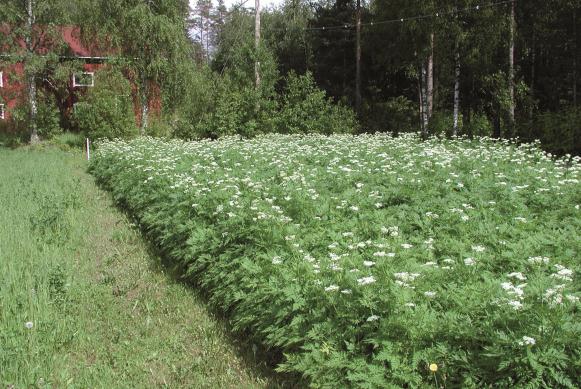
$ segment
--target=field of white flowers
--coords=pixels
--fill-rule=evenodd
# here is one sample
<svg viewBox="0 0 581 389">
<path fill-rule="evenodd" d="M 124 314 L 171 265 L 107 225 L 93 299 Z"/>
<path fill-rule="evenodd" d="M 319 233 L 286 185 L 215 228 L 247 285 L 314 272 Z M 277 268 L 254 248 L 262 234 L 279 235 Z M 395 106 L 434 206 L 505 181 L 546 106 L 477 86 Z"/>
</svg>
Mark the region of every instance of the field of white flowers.
<svg viewBox="0 0 581 389">
<path fill-rule="evenodd" d="M 314 387 L 522 386 L 535 387 L 577 387 L 581 385 L 580 259 L 581 255 L 581 162 L 579 158 L 553 159 L 534 146 L 487 140 L 421 140 L 413 134 L 395 138 L 385 135 L 349 136 L 270 136 L 247 140 L 228 138 L 218 141 L 181 142 L 149 138 L 101 143 L 90 168 L 93 174 L 138 221 L 143 231 L 188 278 L 204 289 L 211 303 L 231 319 L 234 329 L 266 347 L 283 352 L 278 370 L 301 374 Z"/>
</svg>

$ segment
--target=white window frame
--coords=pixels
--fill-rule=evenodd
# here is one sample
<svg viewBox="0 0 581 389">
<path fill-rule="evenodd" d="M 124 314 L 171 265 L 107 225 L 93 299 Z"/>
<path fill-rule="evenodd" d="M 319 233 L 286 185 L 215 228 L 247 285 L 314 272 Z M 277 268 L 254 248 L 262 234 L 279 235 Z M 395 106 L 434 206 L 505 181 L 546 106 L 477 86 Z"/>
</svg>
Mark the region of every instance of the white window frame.
<svg viewBox="0 0 581 389">
<path fill-rule="evenodd" d="M 82 72 L 80 73 L 73 73 L 73 87 L 94 87 L 94 72 Z M 90 84 L 83 84 L 77 83 L 77 74 L 81 74 L 83 75 L 90 76 L 91 77 L 91 81 Z"/>
<path fill-rule="evenodd" d="M 0 120 L 4 120 L 5 118 L 5 104 L 1 103 L 0 104 Z"/>
<path fill-rule="evenodd" d="M 3 82 L 3 71 L 0 71 L 0 88 L 3 88 L 4 87 Z"/>
</svg>

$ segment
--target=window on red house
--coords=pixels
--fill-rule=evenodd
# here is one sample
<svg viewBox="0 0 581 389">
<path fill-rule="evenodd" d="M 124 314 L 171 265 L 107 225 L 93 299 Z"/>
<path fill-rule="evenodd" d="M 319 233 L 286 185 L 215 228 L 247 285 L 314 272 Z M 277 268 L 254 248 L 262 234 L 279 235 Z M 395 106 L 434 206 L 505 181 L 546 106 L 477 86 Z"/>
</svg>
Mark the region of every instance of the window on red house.
<svg viewBox="0 0 581 389">
<path fill-rule="evenodd" d="M 93 87 L 94 85 L 94 73 L 92 72 L 81 72 L 83 73 L 79 73 L 73 74 L 73 87 Z"/>
</svg>

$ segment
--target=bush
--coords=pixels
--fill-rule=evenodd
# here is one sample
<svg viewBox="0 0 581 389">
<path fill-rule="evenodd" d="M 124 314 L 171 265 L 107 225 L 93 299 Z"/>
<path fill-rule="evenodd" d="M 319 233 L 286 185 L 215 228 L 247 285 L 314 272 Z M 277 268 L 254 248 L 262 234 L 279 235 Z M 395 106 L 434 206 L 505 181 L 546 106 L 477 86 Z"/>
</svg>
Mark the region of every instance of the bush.
<svg viewBox="0 0 581 389">
<path fill-rule="evenodd" d="M 543 112 L 537 115 L 532 122 L 526 122 L 520 126 L 518 133 L 521 138 L 531 141 L 535 139 L 539 139 L 545 149 L 555 154 L 562 155 L 567 153 L 577 155 L 581 155 L 581 109 L 576 109 L 571 108 L 558 112 Z"/>
<path fill-rule="evenodd" d="M 343 133 L 353 133 L 357 127 L 356 116 L 350 108 L 333 103 L 331 99 L 327 98 L 323 90 L 318 89 L 311 73 L 300 75 L 290 72 L 286 79 L 286 87 L 281 99 L 281 107 L 276 119 L 276 131 L 280 133 L 292 134 L 303 133 L 318 133 L 322 134 Z"/>
<path fill-rule="evenodd" d="M 374 102 L 365 108 L 364 113 L 365 127 L 369 130 L 373 132 L 377 131 L 382 132 L 387 131 L 396 134 L 415 131 L 419 128 L 417 108 L 414 102 L 403 96 L 399 96 L 385 101 Z"/>
<path fill-rule="evenodd" d="M 37 98 L 37 127 L 38 135 L 43 139 L 50 139 L 63 132 L 60 122 L 60 113 L 52 96 L 44 94 L 40 89 Z M 20 104 L 9 112 L 11 116 L 9 120 L 0 122 L 0 132 L 5 132 L 9 134 L 15 135 L 20 138 L 23 143 L 28 143 L 30 136 L 30 117 L 28 104 L 26 102 Z"/>
<path fill-rule="evenodd" d="M 63 131 L 60 125 L 60 113 L 56 105 L 52 99 L 48 97 L 44 97 L 39 99 L 38 103 L 37 120 L 38 135 L 43 139 L 50 139 L 55 136 L 62 133 Z"/>
<path fill-rule="evenodd" d="M 491 136 L 493 132 L 492 125 L 490 121 L 487 116 L 481 113 L 474 113 L 470 119 L 469 123 L 464 120 L 463 125 L 461 128 L 463 135 L 482 136 Z"/>
<path fill-rule="evenodd" d="M 261 95 L 260 91 L 256 91 L 253 87 L 245 87 L 241 89 L 230 89 L 221 91 L 216 103 L 216 109 L 213 115 L 207 118 L 211 120 L 200 123 L 201 127 L 199 133 L 203 136 L 208 136 L 214 138 L 237 134 L 248 137 L 256 136 L 261 133 L 265 133 L 272 132 L 273 127 L 272 121 L 276 111 L 276 103 L 271 99 L 265 98 Z"/>
<path fill-rule="evenodd" d="M 127 138 L 137 134 L 137 130 L 130 93 L 130 83 L 120 72 L 111 69 L 95 73 L 95 87 L 91 88 L 83 95 L 79 99 L 75 106 L 72 120 L 75 127 L 91 139 L 108 138 Z"/>
</svg>

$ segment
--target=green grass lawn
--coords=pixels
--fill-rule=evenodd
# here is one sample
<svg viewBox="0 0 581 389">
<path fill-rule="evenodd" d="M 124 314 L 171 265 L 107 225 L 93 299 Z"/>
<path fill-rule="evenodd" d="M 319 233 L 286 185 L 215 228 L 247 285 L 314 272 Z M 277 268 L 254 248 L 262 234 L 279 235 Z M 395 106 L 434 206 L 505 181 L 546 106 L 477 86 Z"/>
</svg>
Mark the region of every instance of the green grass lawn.
<svg viewBox="0 0 581 389">
<path fill-rule="evenodd" d="M 227 336 L 227 328 L 206 310 L 204 303 L 192 289 L 176 281 L 165 272 L 160 260 L 141 239 L 139 233 L 127 218 L 113 207 L 109 197 L 96 187 L 91 177 L 85 173 L 86 166 L 80 155 L 52 149 L 22 149 L 13 151 L 0 149 L 0 387 L 149 387 L 270 387 L 279 385 L 262 363 L 254 359 L 251 345 L 241 344 Z"/>
</svg>

